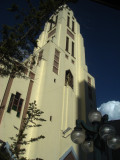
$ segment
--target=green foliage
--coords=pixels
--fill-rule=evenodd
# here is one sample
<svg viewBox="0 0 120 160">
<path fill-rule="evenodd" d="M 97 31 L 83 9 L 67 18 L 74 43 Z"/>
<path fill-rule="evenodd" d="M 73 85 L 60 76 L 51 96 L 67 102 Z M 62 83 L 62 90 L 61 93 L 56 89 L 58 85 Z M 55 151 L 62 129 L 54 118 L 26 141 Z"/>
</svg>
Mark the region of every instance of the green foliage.
<svg viewBox="0 0 120 160">
<path fill-rule="evenodd" d="M 41 118 L 40 119 L 41 114 L 45 113 L 36 108 L 36 104 L 35 100 L 34 103 L 30 103 L 28 109 L 26 118 L 24 118 L 22 128 L 19 130 L 15 125 L 14 127 L 18 132 L 15 137 L 13 137 L 9 138 L 13 141 L 13 144 L 11 146 L 11 150 L 13 154 L 14 154 L 16 158 L 21 160 L 20 156 L 21 157 L 22 155 L 22 159 L 26 159 L 26 157 L 24 157 L 24 155 L 26 151 L 25 147 L 23 146 L 28 145 L 41 139 L 43 139 L 46 137 L 42 135 L 40 135 L 40 136 L 29 139 L 27 138 L 28 132 L 25 131 L 30 129 L 28 128 L 34 127 L 38 127 L 42 126 L 39 122 L 47 121 L 45 119 Z"/>
<path fill-rule="evenodd" d="M 8 10 L 16 13 L 15 18 L 17 19 L 21 18 L 21 22 L 20 24 L 16 24 L 13 26 L 3 25 L 1 32 L 2 38 L 0 42 L 0 76 L 4 77 L 10 75 L 10 74 L 14 74 L 14 76 L 19 76 L 24 77 L 23 75 L 25 68 L 19 63 L 16 67 L 16 63 L 15 58 L 18 62 L 22 62 L 25 59 L 32 53 L 33 49 L 33 47 L 37 47 L 37 42 L 36 38 L 40 33 L 42 30 L 44 24 L 48 19 L 48 18 L 52 13 L 56 14 L 58 12 L 55 12 L 58 7 L 62 5 L 66 4 L 70 2 L 75 2 L 78 0 L 39 0 L 39 3 L 36 5 L 34 5 L 34 1 L 31 2 L 31 0 L 26 0 L 27 5 L 28 5 L 27 9 L 25 8 L 20 8 L 18 5 L 14 4 Z"/>
</svg>

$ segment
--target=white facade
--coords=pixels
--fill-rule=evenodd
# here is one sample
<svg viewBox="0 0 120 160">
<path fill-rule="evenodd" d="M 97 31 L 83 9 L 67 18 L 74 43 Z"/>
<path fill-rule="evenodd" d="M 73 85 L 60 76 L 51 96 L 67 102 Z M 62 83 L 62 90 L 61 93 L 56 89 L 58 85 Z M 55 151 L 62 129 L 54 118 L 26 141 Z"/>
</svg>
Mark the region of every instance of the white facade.
<svg viewBox="0 0 120 160">
<path fill-rule="evenodd" d="M 70 138 L 70 134 L 72 130 L 75 126 L 75 121 L 79 118 L 86 121 L 86 115 L 90 109 L 95 108 L 95 90 L 94 92 L 95 84 L 94 79 L 89 73 L 85 61 L 85 52 L 84 48 L 83 39 L 80 33 L 80 27 L 75 18 L 72 11 L 68 8 L 64 7 L 57 15 L 53 15 L 53 19 L 57 24 L 51 24 L 46 22 L 44 30 L 39 37 L 38 42 L 38 48 L 35 49 L 33 55 L 29 59 L 30 63 L 34 58 L 35 64 L 28 69 L 28 75 L 31 74 L 30 77 L 32 78 L 25 80 L 26 79 L 14 78 L 12 81 L 8 78 L 0 79 L 1 94 L 0 95 L 1 104 L 5 106 L 5 110 L 1 113 L 0 136 L 0 140 L 11 142 L 9 138 L 10 137 L 15 135 L 15 130 L 12 126 L 16 126 L 20 127 L 21 121 L 29 102 L 36 100 L 37 106 L 40 110 L 44 111 L 43 118 L 48 121 L 42 123 L 42 127 L 34 128 L 29 131 L 29 137 L 36 137 L 42 134 L 45 136 L 45 139 L 38 141 L 27 147 L 26 156 L 31 159 L 39 157 L 45 160 L 67 160 L 66 156 L 72 152 L 74 159 L 79 159 L 79 150 L 78 146 L 73 143 Z M 10 100 L 11 94 L 16 95 L 16 92 L 20 93 L 23 100 L 22 110 L 19 117 L 16 117 L 17 111 L 12 109 L 9 114 L 7 111 Z M 30 65 L 27 59 L 26 62 L 27 66 L 31 66 Z"/>
</svg>

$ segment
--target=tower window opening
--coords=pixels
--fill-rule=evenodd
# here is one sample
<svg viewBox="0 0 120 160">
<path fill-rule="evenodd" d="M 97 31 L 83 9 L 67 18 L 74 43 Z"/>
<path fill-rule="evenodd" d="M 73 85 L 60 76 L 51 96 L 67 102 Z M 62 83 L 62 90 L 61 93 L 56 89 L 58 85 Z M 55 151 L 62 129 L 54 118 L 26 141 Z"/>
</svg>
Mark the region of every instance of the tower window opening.
<svg viewBox="0 0 120 160">
<path fill-rule="evenodd" d="M 74 21 L 72 21 L 72 30 L 74 33 Z"/>
<path fill-rule="evenodd" d="M 53 29 L 52 28 L 52 22 L 50 22 L 50 26 L 49 30 Z M 50 20 L 52 21 L 53 20 L 53 16 Z"/>
<path fill-rule="evenodd" d="M 66 50 L 68 53 L 69 49 L 69 39 L 70 38 L 66 37 Z"/>
<path fill-rule="evenodd" d="M 72 55 L 74 58 L 74 42 L 72 42 Z"/>
<path fill-rule="evenodd" d="M 55 50 L 54 60 L 53 67 L 53 72 L 57 74 L 58 74 L 59 65 L 59 61 L 60 53 L 58 50 Z"/>
<path fill-rule="evenodd" d="M 73 89 L 73 76 L 70 70 L 67 70 L 65 76 L 65 86 L 69 86 L 68 85 Z"/>
<path fill-rule="evenodd" d="M 53 29 L 52 28 L 52 23 L 50 23 L 50 29 L 49 30 Z"/>
<path fill-rule="evenodd" d="M 67 25 L 69 28 L 70 22 L 70 17 L 68 15 L 67 20 Z"/>
</svg>

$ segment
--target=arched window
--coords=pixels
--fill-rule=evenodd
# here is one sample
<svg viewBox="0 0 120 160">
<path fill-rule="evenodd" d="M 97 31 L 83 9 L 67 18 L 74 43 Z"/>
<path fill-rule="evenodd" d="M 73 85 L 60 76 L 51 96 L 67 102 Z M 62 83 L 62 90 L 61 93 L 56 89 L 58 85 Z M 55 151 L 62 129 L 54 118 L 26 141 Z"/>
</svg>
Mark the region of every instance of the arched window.
<svg viewBox="0 0 120 160">
<path fill-rule="evenodd" d="M 69 85 L 73 90 L 73 76 L 70 70 L 67 70 L 65 76 L 65 86 Z"/>
</svg>

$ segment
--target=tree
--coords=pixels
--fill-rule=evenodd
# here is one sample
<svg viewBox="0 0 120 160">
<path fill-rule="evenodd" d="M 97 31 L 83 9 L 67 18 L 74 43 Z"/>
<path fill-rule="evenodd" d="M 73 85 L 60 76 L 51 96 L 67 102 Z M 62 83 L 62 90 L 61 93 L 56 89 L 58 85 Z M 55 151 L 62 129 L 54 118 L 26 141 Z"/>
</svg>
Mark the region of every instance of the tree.
<svg viewBox="0 0 120 160">
<path fill-rule="evenodd" d="M 17 13 L 16 14 L 16 19 L 20 19 L 21 17 L 21 22 L 20 24 L 16 24 L 13 26 L 3 25 L 3 27 L 1 31 L 2 39 L 0 42 L 0 76 L 4 77 L 7 76 L 11 75 L 15 76 L 24 77 L 25 67 L 22 63 L 24 59 L 25 59 L 32 53 L 33 49 L 33 47 L 37 47 L 37 37 L 40 33 L 44 24 L 46 21 L 50 22 L 55 23 L 52 19 L 48 20 L 48 18 L 52 13 L 57 14 L 58 11 L 62 9 L 62 7 L 58 7 L 71 2 L 75 2 L 78 0 L 39 0 L 39 3 L 36 5 L 29 0 L 26 0 L 28 7 L 26 10 L 21 8 L 21 9 L 15 4 L 14 3 L 10 9 L 9 7 L 9 11 Z"/>
<path fill-rule="evenodd" d="M 37 141 L 41 139 L 45 138 L 45 136 L 41 135 L 40 136 L 29 139 L 28 139 L 27 135 L 29 128 L 38 127 L 42 126 L 39 122 L 47 121 L 45 119 L 41 118 L 40 119 L 41 114 L 45 113 L 41 111 L 36 107 L 36 101 L 32 102 L 34 103 L 30 103 L 27 111 L 27 115 L 25 119 L 24 117 L 22 128 L 19 130 L 15 125 L 14 127 L 18 132 L 18 134 L 16 134 L 16 137 L 11 137 L 11 139 L 13 142 L 11 146 L 11 150 L 13 154 L 14 154 L 17 159 L 22 160 L 26 160 L 26 157 L 25 159 L 24 155 L 26 152 L 26 148 L 25 146 Z M 41 159 L 39 158 L 39 160 L 43 160 Z"/>
</svg>

